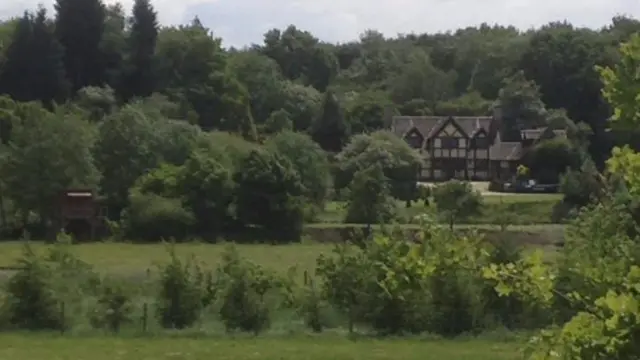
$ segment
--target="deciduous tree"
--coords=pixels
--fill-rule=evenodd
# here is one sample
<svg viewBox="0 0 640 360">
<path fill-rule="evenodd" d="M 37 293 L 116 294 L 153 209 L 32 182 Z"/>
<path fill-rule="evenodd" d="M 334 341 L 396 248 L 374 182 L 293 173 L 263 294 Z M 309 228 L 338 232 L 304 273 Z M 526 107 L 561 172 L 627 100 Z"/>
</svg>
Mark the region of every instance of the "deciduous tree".
<svg viewBox="0 0 640 360">
<path fill-rule="evenodd" d="M 471 183 L 456 180 L 452 180 L 437 186 L 432 190 L 433 199 L 438 211 L 447 221 L 452 231 L 456 221 L 463 220 L 475 214 L 479 213 L 482 203 L 482 199 L 480 193 L 472 188 Z"/>
</svg>

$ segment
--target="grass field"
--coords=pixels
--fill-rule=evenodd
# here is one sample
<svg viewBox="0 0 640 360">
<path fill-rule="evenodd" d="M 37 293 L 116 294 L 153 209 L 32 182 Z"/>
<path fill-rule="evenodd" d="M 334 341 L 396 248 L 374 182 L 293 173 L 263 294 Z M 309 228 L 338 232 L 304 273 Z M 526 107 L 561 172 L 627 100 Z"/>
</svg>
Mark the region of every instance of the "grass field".
<svg viewBox="0 0 640 360">
<path fill-rule="evenodd" d="M 376 339 L 366 337 L 350 340 L 339 323 L 321 335 L 307 335 L 301 322 L 292 321 L 290 314 L 274 312 L 274 323 L 269 332 L 258 337 L 226 335 L 214 313 L 204 313 L 202 323 L 187 332 L 164 331 L 151 319 L 146 335 L 132 335 L 140 333 L 139 317 L 142 303 L 153 301 L 149 291 L 155 291 L 139 281 L 138 277 L 170 260 L 166 245 L 105 242 L 72 245 L 71 251 L 80 259 L 94 266 L 100 273 L 131 278 L 133 286 L 141 292 L 139 301 L 134 305 L 135 321 L 121 336 L 106 335 L 89 329 L 84 312 L 78 311 L 74 330 L 65 335 L 29 333 L 0 333 L 0 359 L 41 360 L 191 360 L 227 359 L 240 360 L 295 360 L 299 359 L 318 360 L 448 359 L 453 360 L 521 360 L 524 342 L 511 339 L 484 337 L 477 339 L 441 340 L 418 338 L 394 338 Z M 304 271 L 313 273 L 318 255 L 330 253 L 335 243 L 344 238 L 343 232 L 349 224 L 310 224 L 305 229 L 305 242 L 285 245 L 251 244 L 235 244 L 236 248 L 242 257 L 283 275 L 293 266 L 297 268 L 300 280 Z M 504 236 L 516 242 L 549 248 L 549 254 L 556 254 L 551 245 L 563 234 L 563 225 L 543 224 L 510 226 L 508 232 L 499 232 L 497 226 L 483 223 L 475 225 L 459 225 L 457 229 L 479 229 L 489 236 Z M 523 194 L 500 197 L 488 194 L 483 196 L 490 211 L 511 206 L 526 214 L 528 204 L 539 210 L 557 201 L 557 196 Z M 226 248 L 225 243 L 213 244 L 192 242 L 176 245 L 174 249 L 180 258 L 193 257 L 207 268 L 217 267 Z M 0 267 L 14 267 L 22 254 L 24 241 L 0 242 Z M 36 252 L 43 253 L 49 245 L 39 242 L 30 242 Z M 401 227 L 406 230 L 416 229 L 417 225 L 406 224 Z M 13 272 L 7 271 L 2 274 L 5 278 Z M 412 211 L 420 212 L 420 207 L 414 207 Z M 333 214 L 340 214 L 337 206 Z M 535 211 L 529 215 L 535 217 Z"/>
<path fill-rule="evenodd" d="M 532 193 L 515 193 L 511 194 L 499 193 L 483 193 L 483 198 L 484 202 L 488 204 L 495 203 L 516 203 L 539 202 L 556 202 L 562 200 L 563 195 L 555 193 L 542 193 L 538 194 Z"/>
<path fill-rule="evenodd" d="M 139 244 L 108 242 L 97 242 L 73 245 L 70 250 L 80 259 L 94 266 L 99 272 L 117 275 L 135 275 L 144 273 L 148 270 L 154 271 L 158 265 L 165 263 L 169 260 L 166 244 Z M 329 254 L 334 247 L 333 242 L 311 242 L 275 245 L 263 244 L 234 244 L 241 256 L 274 271 L 283 274 L 294 265 L 301 276 L 304 271 L 314 272 L 317 257 L 322 254 Z M 545 225 L 543 226 L 519 226 L 504 234 L 508 239 L 521 243 L 525 246 L 542 247 L 552 249 L 555 241 L 562 236 L 563 226 Z M 226 248 L 226 244 L 212 244 L 192 242 L 175 245 L 174 249 L 179 257 L 185 259 L 192 256 L 207 268 L 215 268 L 219 263 Z M 9 268 L 15 266 L 23 251 L 25 243 L 20 241 L 0 242 L 0 267 Z M 39 242 L 29 242 L 36 253 L 42 253 L 49 245 Z M 314 229 L 323 234 L 327 233 L 330 229 Z M 495 227 L 484 226 L 479 228 L 494 229 Z"/>
<path fill-rule="evenodd" d="M 386 359 L 409 360 L 414 359 L 481 360 L 513 360 L 521 358 L 520 343 L 475 340 L 437 341 L 403 340 L 373 340 L 369 339 L 353 341 L 338 336 L 301 336 L 282 338 L 221 338 L 217 339 L 164 337 L 134 338 L 100 337 L 62 337 L 31 334 L 17 335 L 4 335 L 0 336 L 0 359 L 39 360 L 197 360 L 223 359 L 236 360 L 328 360 L 381 360 Z"/>
<path fill-rule="evenodd" d="M 282 245 L 255 244 L 235 245 L 241 256 L 272 270 L 283 273 L 293 266 L 297 268 L 300 274 L 305 271 L 313 271 L 318 256 L 330 252 L 334 243 L 349 239 L 357 225 L 341 224 L 340 220 L 343 215 L 342 204 L 334 202 L 327 205 L 327 210 L 321 216 L 326 221 L 305 226 L 304 233 L 305 243 Z M 112 274 L 137 276 L 151 270 L 155 270 L 157 265 L 169 261 L 166 246 L 159 244 L 140 244 L 103 242 L 74 245 L 71 250 L 82 260 L 92 265 L 100 272 Z M 541 246 L 550 248 L 562 240 L 565 226 L 557 224 L 514 224 L 509 226 L 507 232 L 501 232 L 499 226 L 489 223 L 464 224 L 456 225 L 458 230 L 477 229 L 483 232 L 487 238 L 502 237 L 526 246 Z M 558 194 L 522 194 L 492 195 L 483 195 L 485 202 L 485 221 L 490 217 L 500 217 L 506 212 L 525 214 L 533 220 L 539 220 L 545 216 L 544 212 L 548 212 L 559 199 Z M 224 244 L 192 243 L 178 244 L 175 249 L 178 255 L 183 258 L 193 256 L 206 267 L 215 268 L 219 263 L 225 248 Z M 24 243 L 19 241 L 0 242 L 0 267 L 9 268 L 15 266 L 23 250 Z M 425 212 L 424 204 L 416 204 L 410 209 L 400 206 L 408 217 Z M 409 231 L 419 229 L 419 224 L 400 224 L 401 229 Z M 47 245 L 33 241 L 32 245 L 36 252 L 44 250 Z"/>
<path fill-rule="evenodd" d="M 96 270 L 105 273 L 123 275 L 144 273 L 149 269 L 153 271 L 159 265 L 170 261 L 166 246 L 161 244 L 94 243 L 72 245 L 71 251 L 80 259 L 94 266 Z M 284 274 L 292 266 L 297 266 L 300 272 L 314 269 L 316 258 L 323 253 L 329 253 L 334 246 L 330 244 L 315 244 L 270 245 L 254 244 L 247 245 L 237 244 L 236 248 L 241 256 L 265 267 Z M 215 268 L 219 263 L 222 255 L 226 248 L 223 244 L 188 243 L 175 245 L 175 250 L 178 256 L 185 259 L 192 256 L 209 268 Z M 23 252 L 24 243 L 18 241 L 0 243 L 0 267 L 13 267 Z M 46 250 L 47 246 L 41 243 L 32 242 L 31 246 L 37 253 Z"/>
<path fill-rule="evenodd" d="M 483 198 L 483 205 L 480 213 L 464 221 L 471 224 L 495 224 L 507 214 L 511 223 L 517 225 L 548 224 L 553 223 L 552 215 L 554 207 L 563 197 L 559 194 L 516 194 L 484 193 Z M 320 223 L 341 223 L 346 216 L 346 203 L 335 201 L 327 204 L 324 211 L 320 213 L 316 221 Z M 409 223 L 413 221 L 416 216 L 428 210 L 422 201 L 413 203 L 408 209 L 403 201 L 397 201 L 398 213 L 398 222 Z"/>
</svg>

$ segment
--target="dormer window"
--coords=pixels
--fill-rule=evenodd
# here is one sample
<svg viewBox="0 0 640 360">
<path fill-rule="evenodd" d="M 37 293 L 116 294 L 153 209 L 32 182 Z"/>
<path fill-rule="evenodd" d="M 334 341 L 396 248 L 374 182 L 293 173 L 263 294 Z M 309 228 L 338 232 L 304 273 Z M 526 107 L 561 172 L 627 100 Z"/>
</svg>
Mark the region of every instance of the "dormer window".
<svg viewBox="0 0 640 360">
<path fill-rule="evenodd" d="M 490 146 L 489 141 L 484 132 L 480 132 L 472 139 L 471 140 L 471 147 L 475 149 L 486 149 Z"/>
<path fill-rule="evenodd" d="M 489 147 L 489 143 L 488 138 L 484 137 L 479 137 L 481 138 L 476 138 L 472 139 L 472 147 L 478 149 L 485 149 Z"/>
<path fill-rule="evenodd" d="M 422 135 L 416 130 L 415 129 L 411 131 L 405 136 L 405 141 L 408 143 L 411 148 L 418 149 L 422 148 L 422 146 L 424 139 Z"/>
</svg>

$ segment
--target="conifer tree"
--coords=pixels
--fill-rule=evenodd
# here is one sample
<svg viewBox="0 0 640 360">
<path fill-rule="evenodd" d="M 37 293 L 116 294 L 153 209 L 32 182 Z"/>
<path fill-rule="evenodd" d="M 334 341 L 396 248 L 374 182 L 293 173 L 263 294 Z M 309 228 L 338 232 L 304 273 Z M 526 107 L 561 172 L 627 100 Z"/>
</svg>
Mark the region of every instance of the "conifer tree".
<svg viewBox="0 0 640 360">
<path fill-rule="evenodd" d="M 156 65 L 154 60 L 158 31 L 157 15 L 149 0 L 136 0 L 133 7 L 133 15 L 130 21 L 130 32 L 128 40 L 128 47 L 129 55 L 126 68 L 126 73 L 124 82 L 123 95 L 126 98 L 137 97 L 146 97 L 152 94 L 156 87 L 155 81 L 156 75 Z"/>
<path fill-rule="evenodd" d="M 67 97 L 68 83 L 65 76 L 64 65 L 62 61 L 63 49 L 53 34 L 52 24 L 48 21 L 45 8 L 39 8 L 36 14 L 26 12 L 19 21 L 10 46 L 7 51 L 6 60 L 0 72 L 0 93 L 7 94 L 17 101 L 40 101 L 49 105 L 54 101 L 62 101 Z"/>
<path fill-rule="evenodd" d="M 55 30 L 55 35 L 64 48 L 64 62 L 67 75 L 71 83 L 74 92 L 86 86 L 101 86 L 105 78 L 105 63 L 101 47 L 101 43 L 105 27 L 106 9 L 101 0 L 56 0 L 54 7 L 56 11 Z"/>
<path fill-rule="evenodd" d="M 29 69 L 31 65 L 29 60 L 32 59 L 31 48 L 30 44 L 33 36 L 33 16 L 30 12 L 25 12 L 18 22 L 11 41 L 6 53 L 6 60 L 0 70 L 0 94 L 6 94 L 15 100 L 22 101 L 28 101 L 31 97 L 27 80 L 24 76 L 28 74 Z"/>
<path fill-rule="evenodd" d="M 340 152 L 342 148 L 349 136 L 350 128 L 345 120 L 344 114 L 340 104 L 333 92 L 327 91 L 324 98 L 320 115 L 313 124 L 311 130 L 312 138 L 326 151 L 335 153 Z"/>
<path fill-rule="evenodd" d="M 47 17 L 45 8 L 40 8 L 36 14 L 33 29 L 33 47 L 36 59 L 39 59 L 34 67 L 34 71 L 31 75 L 38 84 L 33 86 L 34 98 L 48 104 L 53 101 L 61 102 L 67 98 L 68 94 L 69 84 L 64 67 L 63 57 L 64 53 L 64 49 L 57 39 L 55 38 L 53 24 Z"/>
</svg>

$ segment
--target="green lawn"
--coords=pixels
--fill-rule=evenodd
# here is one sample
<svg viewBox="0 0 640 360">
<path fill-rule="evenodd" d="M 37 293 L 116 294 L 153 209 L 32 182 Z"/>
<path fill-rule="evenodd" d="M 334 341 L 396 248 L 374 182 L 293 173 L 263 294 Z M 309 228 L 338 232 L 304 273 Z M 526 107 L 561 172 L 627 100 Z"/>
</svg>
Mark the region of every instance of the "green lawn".
<svg viewBox="0 0 640 360">
<path fill-rule="evenodd" d="M 73 245 L 70 250 L 80 259 L 92 265 L 101 273 L 126 276 L 144 274 L 149 270 L 154 272 L 158 265 L 165 263 L 169 260 L 166 244 L 146 244 L 112 243 L 90 243 Z M 298 244 L 280 245 L 250 244 L 240 244 L 234 245 L 241 256 L 276 272 L 284 274 L 292 267 L 297 267 L 300 277 L 305 270 L 313 274 L 318 256 L 322 254 L 329 254 L 333 248 L 333 244 L 328 242 L 324 243 L 311 242 Z M 223 244 L 186 243 L 175 245 L 175 251 L 179 257 L 185 259 L 193 257 L 206 268 L 215 269 L 220 262 L 222 254 L 227 247 Z M 540 228 L 537 232 L 513 231 L 506 234 L 509 238 L 519 242 L 529 248 L 540 247 L 553 250 L 553 240 L 561 234 L 561 230 L 548 228 L 544 229 Z M 24 248 L 24 243 L 19 241 L 0 242 L 0 267 L 9 268 L 14 267 L 21 256 Z M 49 246 L 39 242 L 29 243 L 36 253 L 42 253 Z M 543 240 L 544 236 L 550 239 L 548 243 Z M 326 228 L 320 230 L 326 233 Z"/>
<path fill-rule="evenodd" d="M 72 252 L 82 260 L 92 265 L 100 272 L 125 275 L 144 272 L 148 269 L 155 270 L 157 265 L 168 261 L 169 257 L 166 246 L 161 244 L 94 243 L 72 245 Z M 329 253 L 333 248 L 331 244 L 313 244 L 269 245 L 254 244 L 248 245 L 236 245 L 240 255 L 265 267 L 279 272 L 284 273 L 292 266 L 297 266 L 300 272 L 314 269 L 316 258 L 323 253 Z M 175 250 L 179 257 L 186 258 L 193 256 L 207 267 L 213 268 L 217 266 L 226 247 L 221 244 L 188 243 L 175 245 Z M 0 266 L 8 267 L 14 266 L 22 254 L 24 243 L 17 241 L 0 243 Z M 32 242 L 31 246 L 37 252 L 42 252 L 48 246 L 41 243 Z"/>
<path fill-rule="evenodd" d="M 408 360 L 442 359 L 451 360 L 513 360 L 522 358 L 519 348 L 522 344 L 469 340 L 445 341 L 395 340 L 372 340 L 368 339 L 353 341 L 340 337 L 330 336 L 299 336 L 283 338 L 179 338 L 173 337 L 120 338 L 108 336 L 98 337 L 63 337 L 40 335 L 10 335 L 2 334 L 0 338 L 0 359 L 33 360 L 206 360 L 214 359 L 245 360 L 379 360 L 387 359 Z"/>
<path fill-rule="evenodd" d="M 474 224 L 495 224 L 508 217 L 510 223 L 516 225 L 549 224 L 553 223 L 552 215 L 554 207 L 558 201 L 563 197 L 558 194 L 488 194 L 483 196 L 483 204 L 480 214 L 464 220 L 465 223 Z M 339 223 L 344 220 L 346 211 L 346 202 L 333 201 L 327 204 L 324 211 L 320 213 L 316 221 L 318 223 Z M 398 201 L 398 223 L 412 223 L 417 216 L 428 210 L 423 202 L 415 202 L 408 209 L 403 201 Z"/>
<path fill-rule="evenodd" d="M 486 204 L 497 203 L 519 203 L 542 202 L 556 202 L 562 200 L 563 194 L 549 193 L 551 194 L 543 193 L 538 194 L 530 193 L 517 193 L 511 194 L 491 193 L 489 194 L 483 194 L 483 199 Z"/>
</svg>

